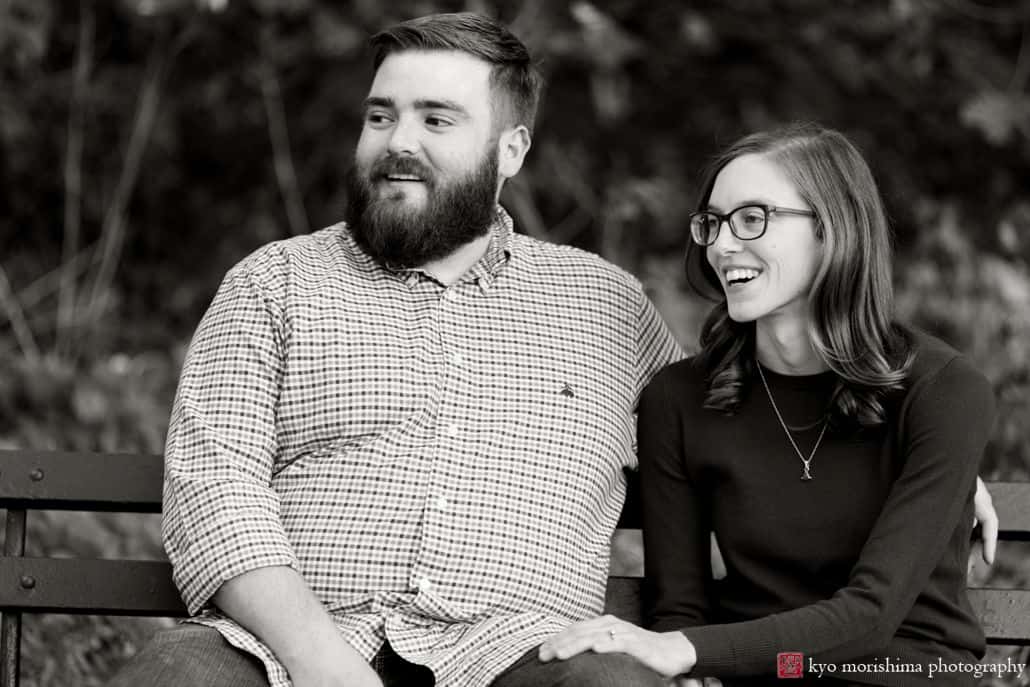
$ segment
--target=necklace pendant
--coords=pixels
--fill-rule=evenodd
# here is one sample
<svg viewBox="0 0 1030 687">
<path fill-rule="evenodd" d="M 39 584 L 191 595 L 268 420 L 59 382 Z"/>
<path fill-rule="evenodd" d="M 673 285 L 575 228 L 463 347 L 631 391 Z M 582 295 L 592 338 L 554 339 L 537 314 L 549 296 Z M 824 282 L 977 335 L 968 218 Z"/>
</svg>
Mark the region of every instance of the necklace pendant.
<svg viewBox="0 0 1030 687">
<path fill-rule="evenodd" d="M 813 479 L 810 473 L 808 465 L 803 467 L 803 472 L 801 476 L 801 481 L 810 481 Z"/>
</svg>

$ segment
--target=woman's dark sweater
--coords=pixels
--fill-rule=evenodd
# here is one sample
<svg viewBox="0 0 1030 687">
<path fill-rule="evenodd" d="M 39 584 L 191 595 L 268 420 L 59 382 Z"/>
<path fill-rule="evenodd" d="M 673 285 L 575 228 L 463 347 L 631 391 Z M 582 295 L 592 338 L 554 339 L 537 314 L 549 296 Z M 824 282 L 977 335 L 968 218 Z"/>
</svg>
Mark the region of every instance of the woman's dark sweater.
<svg viewBox="0 0 1030 687">
<path fill-rule="evenodd" d="M 834 663 L 838 672 L 830 677 L 883 685 L 973 685 L 969 673 L 939 673 L 928 681 L 929 664 L 974 663 L 985 651 L 984 637 L 965 594 L 975 476 L 993 423 L 994 401 L 990 383 L 955 351 L 927 334 L 913 334 L 917 355 L 904 390 L 887 401 L 887 427 L 876 431 L 827 431 L 811 465 L 812 481 L 801 481 L 802 463 L 785 434 L 756 374 L 734 416 L 702 408 L 706 391 L 705 372 L 691 358 L 664 369 L 645 390 L 640 407 L 638 432 L 644 524 L 646 576 L 651 590 L 650 614 L 652 630 L 681 630 L 697 649 L 698 661 L 693 674 L 724 677 L 775 676 L 778 652 L 803 652 L 807 677 L 815 663 Z M 775 401 L 806 457 L 813 447 L 836 380 L 834 373 L 787 377 L 763 368 Z M 710 531 L 716 534 L 727 567 L 726 578 L 711 581 Z M 920 666 L 920 673 L 902 672 L 908 664 Z M 858 672 L 843 673 L 849 662 Z"/>
</svg>

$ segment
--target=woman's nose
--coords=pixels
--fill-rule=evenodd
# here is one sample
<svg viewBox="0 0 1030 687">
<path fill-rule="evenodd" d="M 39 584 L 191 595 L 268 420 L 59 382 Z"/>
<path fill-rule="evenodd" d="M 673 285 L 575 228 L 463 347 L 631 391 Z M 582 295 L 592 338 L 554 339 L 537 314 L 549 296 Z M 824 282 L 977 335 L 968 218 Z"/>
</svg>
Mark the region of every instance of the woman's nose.
<svg viewBox="0 0 1030 687">
<path fill-rule="evenodd" d="M 720 222 L 716 239 L 711 246 L 717 253 L 726 253 L 739 251 L 741 247 L 741 242 L 732 231 L 729 222 L 729 218 L 723 218 Z"/>
</svg>

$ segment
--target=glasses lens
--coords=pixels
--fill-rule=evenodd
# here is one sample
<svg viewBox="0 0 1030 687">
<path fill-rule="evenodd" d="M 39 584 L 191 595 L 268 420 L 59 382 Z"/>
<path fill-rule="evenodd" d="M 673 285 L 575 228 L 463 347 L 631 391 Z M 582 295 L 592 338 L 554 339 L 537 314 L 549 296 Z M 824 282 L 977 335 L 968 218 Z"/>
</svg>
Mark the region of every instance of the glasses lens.
<svg viewBox="0 0 1030 687">
<path fill-rule="evenodd" d="M 744 206 L 735 210 L 730 217 L 730 222 L 734 231 L 739 238 L 747 240 L 757 238 L 764 233 L 767 221 L 766 209 L 761 206 Z"/>
<path fill-rule="evenodd" d="M 704 212 L 696 213 L 691 216 L 690 225 L 693 240 L 700 245 L 705 246 L 709 245 L 715 241 L 719 228 L 719 218 L 715 214 Z"/>
</svg>

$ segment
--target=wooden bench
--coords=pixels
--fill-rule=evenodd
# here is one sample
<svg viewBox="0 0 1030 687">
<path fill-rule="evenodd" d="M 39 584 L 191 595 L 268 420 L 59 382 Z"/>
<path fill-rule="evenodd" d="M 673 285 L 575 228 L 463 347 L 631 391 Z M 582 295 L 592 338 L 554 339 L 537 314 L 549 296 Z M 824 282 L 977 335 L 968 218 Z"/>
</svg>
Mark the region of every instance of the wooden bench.
<svg viewBox="0 0 1030 687">
<path fill-rule="evenodd" d="M 0 451 L 0 505 L 7 513 L 3 556 L 0 560 L 0 611 L 2 618 L 0 645 L 0 687 L 18 686 L 22 613 L 98 614 L 179 617 L 187 613 L 172 582 L 170 565 L 165 561 L 100 560 L 25 556 L 26 518 L 31 510 L 54 510 L 156 513 L 161 511 L 163 464 L 160 456 L 20 451 Z M 990 643 L 1030 645 L 1030 589 L 1003 590 L 971 588 L 970 598 L 981 620 Z M 1002 522 L 1000 539 L 1030 541 L 1030 483 L 993 483 L 989 485 Z M 610 577 L 608 586 L 607 611 L 637 623 L 640 619 L 640 579 L 636 577 Z M 639 528 L 639 510 L 632 482 L 620 528 Z"/>
</svg>

